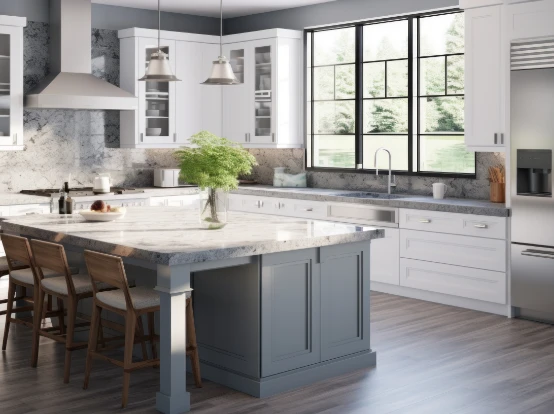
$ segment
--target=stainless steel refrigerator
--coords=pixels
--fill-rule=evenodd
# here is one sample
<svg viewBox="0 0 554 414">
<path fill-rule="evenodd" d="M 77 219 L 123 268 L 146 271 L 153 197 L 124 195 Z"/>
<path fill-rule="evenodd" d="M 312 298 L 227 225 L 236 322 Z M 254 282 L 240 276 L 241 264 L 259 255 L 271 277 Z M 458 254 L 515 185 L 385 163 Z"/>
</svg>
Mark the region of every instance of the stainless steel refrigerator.
<svg viewBox="0 0 554 414">
<path fill-rule="evenodd" d="M 511 72 L 511 190 L 512 215 L 511 236 L 511 286 L 512 306 L 517 307 L 516 312 L 517 316 L 554 323 L 554 205 L 552 176 L 554 145 L 554 69 L 535 69 Z"/>
</svg>

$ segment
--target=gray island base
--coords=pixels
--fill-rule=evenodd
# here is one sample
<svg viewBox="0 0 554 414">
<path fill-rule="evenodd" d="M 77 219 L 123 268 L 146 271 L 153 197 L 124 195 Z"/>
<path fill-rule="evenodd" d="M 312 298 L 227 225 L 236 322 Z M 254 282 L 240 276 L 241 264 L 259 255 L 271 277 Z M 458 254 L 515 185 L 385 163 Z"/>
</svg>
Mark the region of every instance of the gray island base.
<svg viewBox="0 0 554 414">
<path fill-rule="evenodd" d="M 384 236 L 382 229 L 338 223 L 243 213 L 230 213 L 230 223 L 223 229 L 214 231 L 199 229 L 197 212 L 175 207 L 129 209 L 125 217 L 115 222 L 86 222 L 79 216 L 42 215 L 12 218 L 2 224 L 3 230 L 9 233 L 62 243 L 68 251 L 79 254 L 88 249 L 121 256 L 126 263 L 150 276 L 161 296 L 160 324 L 160 388 L 156 400 L 156 408 L 163 413 L 182 413 L 190 410 L 190 394 L 186 392 L 185 317 L 186 296 L 193 292 L 195 319 L 203 377 L 257 397 L 265 397 L 376 364 L 376 357 L 370 346 L 369 275 L 370 241 Z"/>
</svg>

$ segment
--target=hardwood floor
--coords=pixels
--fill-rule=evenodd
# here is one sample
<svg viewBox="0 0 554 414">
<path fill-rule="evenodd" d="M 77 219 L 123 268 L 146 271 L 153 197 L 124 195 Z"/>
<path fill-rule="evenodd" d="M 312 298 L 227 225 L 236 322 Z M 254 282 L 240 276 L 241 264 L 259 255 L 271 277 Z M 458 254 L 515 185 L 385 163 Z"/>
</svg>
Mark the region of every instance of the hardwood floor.
<svg viewBox="0 0 554 414">
<path fill-rule="evenodd" d="M 289 413 L 300 414 L 317 413 L 336 414 L 341 413 L 378 414 L 384 413 L 435 414 L 525 413 L 554 414 L 554 327 L 529 321 L 515 320 L 473 311 L 372 292 L 372 346 L 377 352 L 377 367 L 324 381 L 302 389 L 262 400 L 251 397 L 207 381 L 201 390 L 190 387 L 193 413 Z M 88 391 L 82 391 L 85 351 L 74 351 L 70 384 L 63 385 L 64 347 L 45 338 L 41 339 L 39 365 L 36 369 L 30 367 L 31 332 L 23 326 L 12 326 L 8 350 L 0 356 L 0 405 L 2 414 L 41 413 L 154 413 L 155 393 L 158 388 L 158 370 L 146 369 L 132 373 L 128 408 L 123 411 L 119 408 L 122 382 L 122 370 L 101 361 L 95 361 Z M 5 322 L 0 318 L 0 334 Z"/>
</svg>

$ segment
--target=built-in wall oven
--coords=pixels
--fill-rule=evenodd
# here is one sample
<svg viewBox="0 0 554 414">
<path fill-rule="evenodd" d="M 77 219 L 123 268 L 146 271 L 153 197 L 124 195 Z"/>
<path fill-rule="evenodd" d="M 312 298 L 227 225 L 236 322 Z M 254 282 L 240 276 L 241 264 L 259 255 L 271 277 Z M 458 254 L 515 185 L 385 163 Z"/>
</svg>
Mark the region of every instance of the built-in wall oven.
<svg viewBox="0 0 554 414">
<path fill-rule="evenodd" d="M 516 315 L 533 319 L 554 322 L 554 205 L 552 176 L 554 147 L 554 69 L 531 69 L 511 72 L 511 203 L 512 207 L 511 232 L 511 303 L 516 309 Z"/>
</svg>

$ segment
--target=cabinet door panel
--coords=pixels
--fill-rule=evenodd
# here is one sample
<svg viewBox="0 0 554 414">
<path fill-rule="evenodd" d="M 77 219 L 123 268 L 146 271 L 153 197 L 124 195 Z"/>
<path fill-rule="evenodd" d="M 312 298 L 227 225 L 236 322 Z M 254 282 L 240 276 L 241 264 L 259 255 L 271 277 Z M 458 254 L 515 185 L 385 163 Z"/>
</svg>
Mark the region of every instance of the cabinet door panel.
<svg viewBox="0 0 554 414">
<path fill-rule="evenodd" d="M 291 370 L 316 363 L 320 361 L 320 337 L 319 320 L 320 267 L 316 260 L 316 249 L 303 250 L 266 255 L 262 256 L 262 327 L 262 377 L 268 376 Z"/>
<path fill-rule="evenodd" d="M 355 243 L 325 247 L 322 247 L 320 252 L 321 264 L 321 357 L 323 361 L 370 349 L 369 311 L 370 289 L 369 279 L 370 263 L 369 243 Z"/>
<path fill-rule="evenodd" d="M 224 55 L 230 59 L 231 65 L 240 84 L 223 88 L 223 103 L 222 107 L 223 125 L 223 136 L 236 142 L 243 143 L 248 143 L 250 128 L 249 120 L 250 108 L 253 104 L 253 65 L 247 64 L 253 59 L 252 54 L 253 49 L 249 47 L 249 42 L 243 42 L 234 44 L 224 45 Z M 236 69 L 242 69 L 242 73 Z"/>
<path fill-rule="evenodd" d="M 0 151 L 2 146 L 10 146 L 23 145 L 23 38 L 22 29 L 18 27 L 1 26 L 0 29 L 0 55 L 8 57 L 6 58 L 0 58 L 0 144 Z"/>
<path fill-rule="evenodd" d="M 399 252 L 400 246 L 399 233 L 399 229 L 389 228 L 385 228 L 385 237 L 381 239 L 376 239 L 371 241 L 370 248 L 371 255 L 370 260 L 370 275 L 371 281 L 399 285 Z"/>
<path fill-rule="evenodd" d="M 503 131 L 501 119 L 502 105 L 501 36 L 501 6 L 492 6 L 468 10 L 465 13 L 465 62 L 465 141 L 467 147 L 489 147 L 494 146 L 503 147 Z"/>
</svg>

